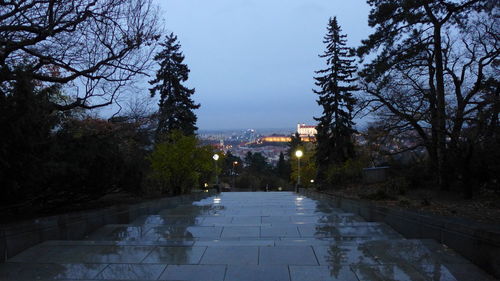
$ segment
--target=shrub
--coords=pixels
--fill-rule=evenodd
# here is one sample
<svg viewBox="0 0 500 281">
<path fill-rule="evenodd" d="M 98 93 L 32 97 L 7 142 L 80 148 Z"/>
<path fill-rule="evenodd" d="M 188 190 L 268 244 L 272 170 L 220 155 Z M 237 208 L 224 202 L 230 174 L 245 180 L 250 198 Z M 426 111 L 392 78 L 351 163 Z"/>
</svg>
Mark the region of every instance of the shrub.
<svg viewBox="0 0 500 281">
<path fill-rule="evenodd" d="M 386 193 L 394 195 L 405 195 L 408 190 L 410 185 L 409 184 L 408 180 L 404 177 L 399 177 L 389 178 L 387 181 L 382 184 L 382 188 L 384 189 Z"/>
<path fill-rule="evenodd" d="M 175 131 L 167 136 L 166 140 L 156 145 L 154 150 L 148 158 L 150 162 L 152 171 L 150 175 L 160 189 L 160 193 L 166 193 L 170 195 L 177 195 L 190 192 L 195 187 L 201 187 L 203 180 L 207 178 L 207 174 L 213 173 L 213 162 L 212 158 L 213 152 L 211 148 L 207 146 L 199 147 L 198 142 L 195 136 L 185 136 L 179 131 Z"/>
<path fill-rule="evenodd" d="M 367 161 L 364 157 L 357 157 L 359 158 L 349 159 L 345 162 L 341 164 L 335 164 L 330 167 L 327 172 L 327 182 L 332 185 L 351 183 L 359 182 L 362 178 L 362 171 L 367 165 Z"/>
<path fill-rule="evenodd" d="M 395 197 L 391 195 L 386 193 L 384 190 L 380 189 L 376 191 L 376 192 L 364 195 L 360 195 L 360 198 L 365 199 L 378 201 L 389 200 L 396 200 L 396 198 Z"/>
</svg>

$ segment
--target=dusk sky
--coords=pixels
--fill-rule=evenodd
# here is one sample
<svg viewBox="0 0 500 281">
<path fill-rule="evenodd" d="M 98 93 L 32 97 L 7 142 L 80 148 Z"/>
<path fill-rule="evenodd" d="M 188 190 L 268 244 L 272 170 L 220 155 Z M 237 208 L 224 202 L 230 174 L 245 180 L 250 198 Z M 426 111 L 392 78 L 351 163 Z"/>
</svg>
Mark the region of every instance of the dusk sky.
<svg viewBox="0 0 500 281">
<path fill-rule="evenodd" d="M 314 71 L 324 67 L 324 61 L 317 56 L 324 51 L 325 45 L 322 43 L 329 17 L 337 16 L 343 30 L 348 36 L 350 46 L 358 46 L 361 40 L 367 37 L 370 30 L 367 25 L 369 7 L 364 0 L 209 0 L 159 0 L 167 31 L 177 34 L 188 65 L 191 70 L 188 85 L 197 89 L 194 99 L 202 106 L 197 112 L 199 129 L 274 128 L 292 128 L 299 122 L 314 124 L 313 116 L 321 115 L 321 109 L 316 103 L 316 95 L 312 93 Z"/>
</svg>

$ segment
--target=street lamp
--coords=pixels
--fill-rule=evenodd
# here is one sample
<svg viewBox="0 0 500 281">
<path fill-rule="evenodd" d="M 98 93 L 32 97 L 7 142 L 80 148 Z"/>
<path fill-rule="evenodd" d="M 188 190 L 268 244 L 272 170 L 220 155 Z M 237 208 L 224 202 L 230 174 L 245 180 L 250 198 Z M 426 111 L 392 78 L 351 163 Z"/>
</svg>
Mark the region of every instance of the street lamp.
<svg viewBox="0 0 500 281">
<path fill-rule="evenodd" d="M 235 166 L 239 164 L 237 163 L 239 162 L 235 161 L 231 164 L 233 164 L 232 168 L 233 184 L 233 188 L 235 188 L 235 174 L 236 176 L 235 170 Z"/>
<path fill-rule="evenodd" d="M 216 187 L 219 191 L 218 183 L 219 185 L 219 182 L 217 170 L 218 170 L 217 167 L 217 160 L 219 159 L 219 155 L 218 154 L 214 154 L 212 158 L 214 159 L 215 167 L 216 184 Z"/>
<path fill-rule="evenodd" d="M 297 156 L 298 162 L 298 174 L 297 179 L 296 192 L 298 192 L 298 189 L 300 185 L 300 159 L 303 155 L 303 151 L 301 150 L 297 150 L 295 153 L 296 158 Z"/>
</svg>

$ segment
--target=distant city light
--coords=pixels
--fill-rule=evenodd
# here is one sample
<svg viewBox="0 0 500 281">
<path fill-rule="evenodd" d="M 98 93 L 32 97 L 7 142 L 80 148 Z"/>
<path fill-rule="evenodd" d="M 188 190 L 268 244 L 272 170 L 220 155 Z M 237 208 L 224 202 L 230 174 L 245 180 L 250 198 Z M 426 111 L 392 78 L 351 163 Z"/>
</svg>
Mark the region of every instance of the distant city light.
<svg viewBox="0 0 500 281">
<path fill-rule="evenodd" d="M 311 135 L 315 126 L 300 124 L 300 131 L 294 130 L 293 127 L 288 128 L 268 129 L 263 129 L 258 131 L 253 129 L 218 131 L 207 131 L 200 134 L 201 145 L 208 145 L 214 148 L 221 160 L 223 156 L 221 153 L 226 153 L 230 152 L 232 157 L 244 159 L 248 152 L 255 153 L 259 153 L 266 157 L 269 164 L 276 166 L 280 159 L 280 154 L 284 155 L 285 159 L 288 159 L 288 149 L 287 145 L 295 134 L 299 133 L 302 142 L 311 142 L 315 141 L 315 136 Z M 234 163 L 236 159 L 232 159 L 231 163 L 233 170 L 234 174 L 237 167 L 245 165 L 239 159 L 237 164 Z M 297 157 L 292 152 L 292 158 Z M 218 160 L 213 159 L 218 166 Z"/>
</svg>

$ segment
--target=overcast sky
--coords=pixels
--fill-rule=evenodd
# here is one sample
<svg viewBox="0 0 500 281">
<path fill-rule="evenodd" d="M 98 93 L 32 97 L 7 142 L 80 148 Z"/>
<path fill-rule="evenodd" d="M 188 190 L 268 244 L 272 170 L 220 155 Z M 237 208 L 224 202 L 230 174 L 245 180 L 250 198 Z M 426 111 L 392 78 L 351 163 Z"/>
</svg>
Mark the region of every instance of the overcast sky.
<svg viewBox="0 0 500 281">
<path fill-rule="evenodd" d="M 317 56 L 325 49 L 323 41 L 329 17 L 336 16 L 344 31 L 348 36 L 350 46 L 358 46 L 361 40 L 367 37 L 369 33 L 367 19 L 369 8 L 365 0 L 173 0 L 158 0 L 168 30 L 177 34 L 188 65 L 191 70 L 188 85 L 196 88 L 195 101 L 202 104 L 197 112 L 199 129 L 274 128 L 294 127 L 298 122 L 313 123 L 313 116 L 321 115 L 321 109 L 316 103 L 316 97 L 312 92 L 314 71 L 323 67 L 325 62 Z"/>
</svg>

